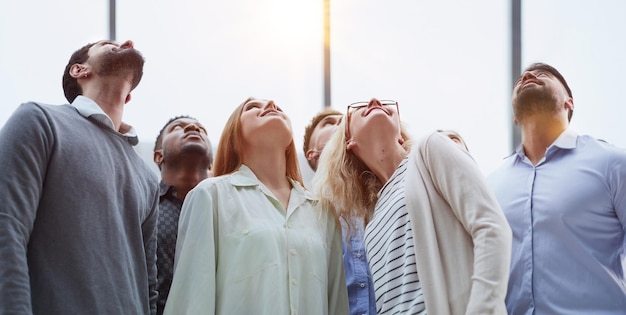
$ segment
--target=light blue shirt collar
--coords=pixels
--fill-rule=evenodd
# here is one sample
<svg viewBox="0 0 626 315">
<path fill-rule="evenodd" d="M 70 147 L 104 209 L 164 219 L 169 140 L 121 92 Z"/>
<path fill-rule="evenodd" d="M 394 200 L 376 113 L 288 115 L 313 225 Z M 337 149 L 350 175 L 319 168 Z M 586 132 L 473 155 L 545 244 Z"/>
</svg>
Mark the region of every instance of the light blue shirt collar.
<svg viewBox="0 0 626 315">
<path fill-rule="evenodd" d="M 507 306 L 510 314 L 565 314 L 586 313 L 582 309 L 592 310 L 594 314 L 624 314 L 626 306 L 623 260 L 625 247 L 624 234 L 626 227 L 626 155 L 622 149 L 607 145 L 590 136 L 578 135 L 568 128 L 550 145 L 543 160 L 535 166 L 529 163 L 520 163 L 519 155 L 504 161 L 503 165 L 488 177 L 489 185 L 497 198 L 513 232 L 512 251 L 509 284 L 507 294 Z M 584 295 L 579 294 L 584 287 Z"/>
<path fill-rule="evenodd" d="M 566 149 L 572 149 L 576 148 L 576 143 L 578 135 L 573 129 L 569 128 L 565 129 L 554 142 L 551 146 L 551 147 L 555 146 L 559 148 Z"/>
<path fill-rule="evenodd" d="M 115 131 L 113 122 L 110 118 L 102 109 L 98 104 L 89 98 L 80 95 L 78 95 L 71 105 L 76 108 L 79 113 L 83 116 L 87 118 L 91 117 L 106 126 Z M 129 143 L 134 146 L 138 143 L 138 137 L 135 129 L 131 126 L 123 122 L 122 121 L 119 132 L 128 139 Z"/>
<path fill-rule="evenodd" d="M 546 150 L 546 157 L 551 152 L 557 149 L 555 148 L 566 149 L 572 149 L 576 148 L 576 146 L 578 135 L 573 129 L 567 127 L 557 138 Z M 522 159 L 526 156 L 521 143 L 516 150 L 516 154 Z"/>
</svg>

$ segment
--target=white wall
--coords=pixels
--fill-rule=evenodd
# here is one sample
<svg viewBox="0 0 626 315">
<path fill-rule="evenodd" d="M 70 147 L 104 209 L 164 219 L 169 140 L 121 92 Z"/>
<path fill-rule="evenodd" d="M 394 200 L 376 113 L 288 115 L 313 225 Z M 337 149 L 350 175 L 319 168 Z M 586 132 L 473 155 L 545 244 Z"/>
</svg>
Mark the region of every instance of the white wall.
<svg viewBox="0 0 626 315">
<path fill-rule="evenodd" d="M 297 149 L 301 147 L 304 127 L 323 106 L 322 39 L 322 0 L 270 0 L 192 1 L 118 0 L 118 40 L 133 39 L 146 58 L 145 76 L 126 108 L 124 120 L 137 128 L 141 141 L 151 145 L 163 124 L 173 116 L 187 114 L 196 117 L 206 125 L 212 142 L 217 143 L 226 119 L 237 105 L 249 96 L 273 99 L 291 116 Z M 463 135 L 480 167 L 487 173 L 499 165 L 501 158 L 511 152 L 510 136 L 509 1 L 493 0 L 466 1 L 462 0 L 421 1 L 401 0 L 331 0 L 332 34 L 332 102 L 334 108 L 343 111 L 348 103 L 374 97 L 396 99 L 399 103 L 402 118 L 416 137 L 438 128 L 455 129 Z M 576 105 L 573 124 L 580 132 L 592 134 L 626 148 L 623 119 L 626 110 L 621 103 L 621 87 L 626 67 L 624 56 L 626 44 L 622 37 L 626 22 L 620 15 L 626 8 L 626 2 L 617 0 L 525 0 L 523 4 L 523 66 L 539 60 L 551 63 L 561 70 L 572 87 Z M 86 43 L 107 37 L 108 0 L 0 1 L 0 126 L 21 102 L 33 100 L 56 104 L 65 103 L 60 82 L 63 69 L 72 52 Z"/>
</svg>

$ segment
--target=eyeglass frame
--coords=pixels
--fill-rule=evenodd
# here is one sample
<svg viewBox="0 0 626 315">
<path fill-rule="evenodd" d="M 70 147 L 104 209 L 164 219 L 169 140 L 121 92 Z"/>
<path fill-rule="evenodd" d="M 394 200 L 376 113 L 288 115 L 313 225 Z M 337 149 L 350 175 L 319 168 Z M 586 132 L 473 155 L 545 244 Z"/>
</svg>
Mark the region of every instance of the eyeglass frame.
<svg viewBox="0 0 626 315">
<path fill-rule="evenodd" d="M 350 108 L 356 108 L 352 112 L 354 112 L 359 109 L 370 105 L 371 101 L 361 101 L 355 102 L 347 105 L 346 116 L 345 115 L 346 121 L 345 136 L 346 140 L 349 140 L 349 129 L 351 117 L 351 112 Z M 396 111 L 399 117 L 399 105 L 397 101 L 391 100 L 376 100 L 380 103 L 381 107 L 395 105 L 396 107 Z"/>
</svg>

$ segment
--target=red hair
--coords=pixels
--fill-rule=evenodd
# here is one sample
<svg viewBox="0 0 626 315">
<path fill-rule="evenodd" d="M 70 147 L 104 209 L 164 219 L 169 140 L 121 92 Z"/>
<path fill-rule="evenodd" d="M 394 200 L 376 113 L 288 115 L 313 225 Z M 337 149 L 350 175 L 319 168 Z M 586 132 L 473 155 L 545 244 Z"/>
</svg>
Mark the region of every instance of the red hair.
<svg viewBox="0 0 626 315">
<path fill-rule="evenodd" d="M 241 114 L 245 105 L 255 98 L 248 98 L 235 109 L 227 121 L 218 145 L 214 163 L 213 174 L 215 176 L 230 174 L 238 170 L 242 163 L 243 140 L 241 128 Z M 292 136 L 292 140 L 288 146 L 286 152 L 286 168 L 285 172 L 286 176 L 298 182 L 304 187 L 303 181 L 299 167 L 295 145 Z"/>
</svg>

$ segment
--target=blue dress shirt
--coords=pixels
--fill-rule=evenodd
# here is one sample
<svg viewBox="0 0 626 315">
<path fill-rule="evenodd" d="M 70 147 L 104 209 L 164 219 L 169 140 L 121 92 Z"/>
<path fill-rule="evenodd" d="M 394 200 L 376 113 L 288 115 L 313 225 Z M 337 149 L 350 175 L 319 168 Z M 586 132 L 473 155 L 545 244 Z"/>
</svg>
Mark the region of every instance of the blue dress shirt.
<svg viewBox="0 0 626 315">
<path fill-rule="evenodd" d="M 344 267 L 348 292 L 350 315 L 360 315 L 365 314 L 376 315 L 376 305 L 374 287 L 370 270 L 365 251 L 362 222 L 355 222 L 353 228 L 348 232 L 347 226 L 343 223 L 342 231 Z M 347 233 L 350 233 L 350 237 L 346 239 Z"/>
<path fill-rule="evenodd" d="M 545 157 L 533 166 L 520 146 L 513 155 L 505 159 L 503 166 L 490 175 L 488 180 L 510 224 L 513 234 L 511 270 L 506 301 L 509 314 L 626 314 L 626 286 L 622 264 L 624 257 L 624 234 L 626 219 L 626 152 L 588 136 L 580 136 L 567 128 L 546 151 Z"/>
</svg>

